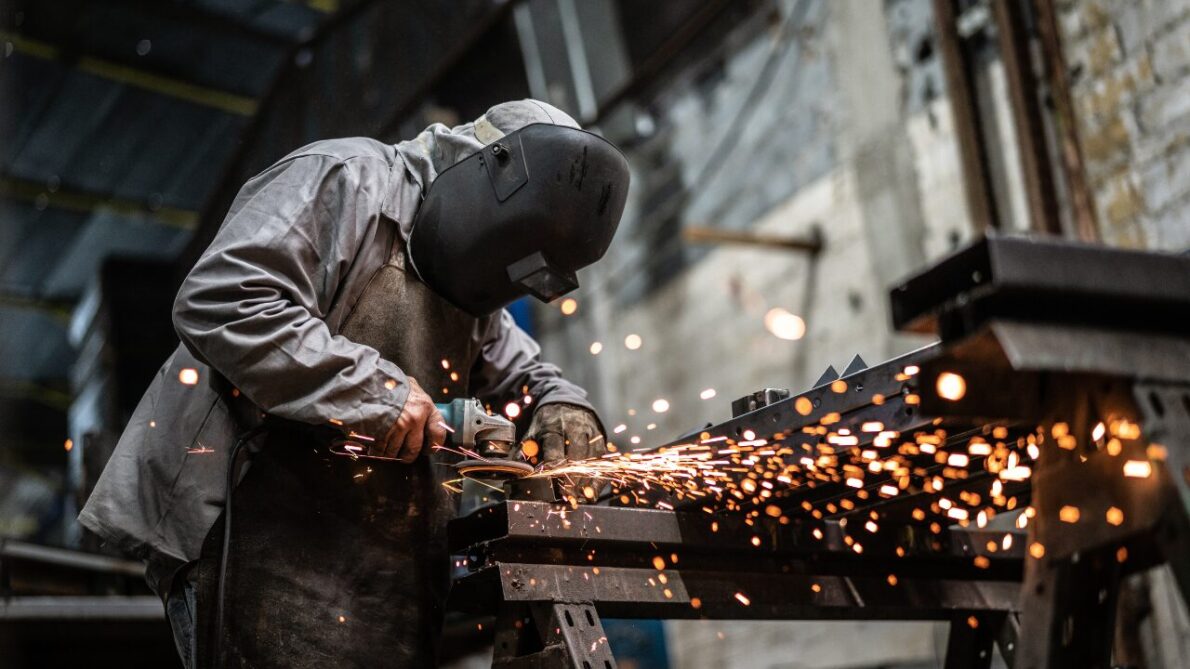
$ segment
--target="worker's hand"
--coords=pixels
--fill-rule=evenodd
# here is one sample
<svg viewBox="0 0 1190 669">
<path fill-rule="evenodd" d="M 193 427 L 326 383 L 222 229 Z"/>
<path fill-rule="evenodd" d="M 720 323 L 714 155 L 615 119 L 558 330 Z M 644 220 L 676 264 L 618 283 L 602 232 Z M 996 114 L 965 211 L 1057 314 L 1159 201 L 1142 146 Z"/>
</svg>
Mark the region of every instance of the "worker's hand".
<svg viewBox="0 0 1190 669">
<path fill-rule="evenodd" d="M 424 391 L 413 377 L 408 377 L 410 391 L 400 415 L 388 432 L 384 441 L 382 457 L 396 458 L 406 463 L 413 463 L 425 446 L 431 448 L 444 444 L 446 437 L 445 423 L 432 398 Z"/>
<path fill-rule="evenodd" d="M 538 406 L 519 450 L 521 457 L 533 464 L 564 459 L 577 460 L 599 457 L 607 452 L 606 439 L 597 416 L 590 409 L 563 403 L 551 403 Z M 580 501 L 594 499 L 605 482 L 585 480 L 564 482 L 564 487 Z M 538 453 L 533 453 L 535 445 Z"/>
</svg>

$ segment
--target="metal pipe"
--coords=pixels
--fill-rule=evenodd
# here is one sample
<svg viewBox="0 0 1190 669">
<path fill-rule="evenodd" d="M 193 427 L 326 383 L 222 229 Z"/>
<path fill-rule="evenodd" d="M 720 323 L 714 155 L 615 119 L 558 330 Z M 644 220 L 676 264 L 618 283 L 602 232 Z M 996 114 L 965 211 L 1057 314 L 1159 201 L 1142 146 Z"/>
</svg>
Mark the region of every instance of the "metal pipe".
<svg viewBox="0 0 1190 669">
<path fill-rule="evenodd" d="M 696 226 L 683 228 L 683 239 L 689 242 L 713 244 L 726 243 L 805 252 L 816 255 L 824 248 L 824 241 L 820 229 L 815 225 L 808 236 L 785 236 L 740 230 L 734 230 Z"/>
</svg>

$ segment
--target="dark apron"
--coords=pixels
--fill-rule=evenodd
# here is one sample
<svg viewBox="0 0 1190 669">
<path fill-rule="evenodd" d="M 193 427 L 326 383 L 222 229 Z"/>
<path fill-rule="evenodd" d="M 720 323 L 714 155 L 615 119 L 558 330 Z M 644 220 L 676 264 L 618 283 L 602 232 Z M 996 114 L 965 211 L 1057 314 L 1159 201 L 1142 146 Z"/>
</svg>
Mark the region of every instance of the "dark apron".
<svg viewBox="0 0 1190 669">
<path fill-rule="evenodd" d="M 457 512 L 457 498 L 440 485 L 455 476 L 451 457 L 425 449 L 413 465 L 330 455 L 325 433 L 294 424 L 270 429 L 234 494 L 232 534 L 228 564 L 222 648 L 226 667 L 434 667 L 449 579 L 446 524 Z M 340 333 L 352 341 L 372 346 L 412 377 L 438 402 L 466 394 L 469 372 L 479 353 L 481 323 L 441 299 L 405 268 L 404 250 L 398 239 L 387 263 L 372 277 Z M 211 640 L 223 523 L 219 521 L 208 536 L 200 566 L 200 606 Z"/>
</svg>

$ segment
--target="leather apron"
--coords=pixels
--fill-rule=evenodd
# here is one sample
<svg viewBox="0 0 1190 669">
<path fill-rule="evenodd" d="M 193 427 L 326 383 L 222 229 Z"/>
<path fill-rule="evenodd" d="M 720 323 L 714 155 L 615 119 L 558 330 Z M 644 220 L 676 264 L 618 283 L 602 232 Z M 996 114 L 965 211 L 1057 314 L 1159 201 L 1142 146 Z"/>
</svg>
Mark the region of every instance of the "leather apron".
<svg viewBox="0 0 1190 669">
<path fill-rule="evenodd" d="M 449 582 L 446 522 L 457 513 L 458 499 L 440 484 L 455 477 L 452 456 L 425 448 L 414 464 L 349 458 L 328 453 L 327 433 L 290 423 L 269 430 L 243 479 L 234 491 L 232 534 L 226 578 L 222 651 L 225 667 L 434 667 Z M 438 297 L 411 272 L 398 234 L 388 261 L 371 278 L 339 333 L 353 341 L 371 346 L 413 378 L 438 402 L 467 394 L 469 372 L 478 356 L 487 319 L 477 320 Z M 200 567 L 200 587 L 207 600 L 205 638 L 212 639 L 222 521 L 209 534 Z"/>
</svg>

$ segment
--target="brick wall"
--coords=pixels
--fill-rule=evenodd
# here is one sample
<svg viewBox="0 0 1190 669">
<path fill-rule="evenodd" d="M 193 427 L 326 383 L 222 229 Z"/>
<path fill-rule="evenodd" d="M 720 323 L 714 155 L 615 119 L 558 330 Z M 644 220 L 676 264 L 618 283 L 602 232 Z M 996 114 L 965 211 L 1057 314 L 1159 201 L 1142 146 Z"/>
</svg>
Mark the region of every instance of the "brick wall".
<svg viewBox="0 0 1190 669">
<path fill-rule="evenodd" d="M 1190 0 L 1069 0 L 1059 3 L 1061 30 L 1070 78 L 1079 142 L 1083 153 L 1101 234 L 1106 243 L 1145 248 L 1180 250 L 1190 247 Z"/>
</svg>

